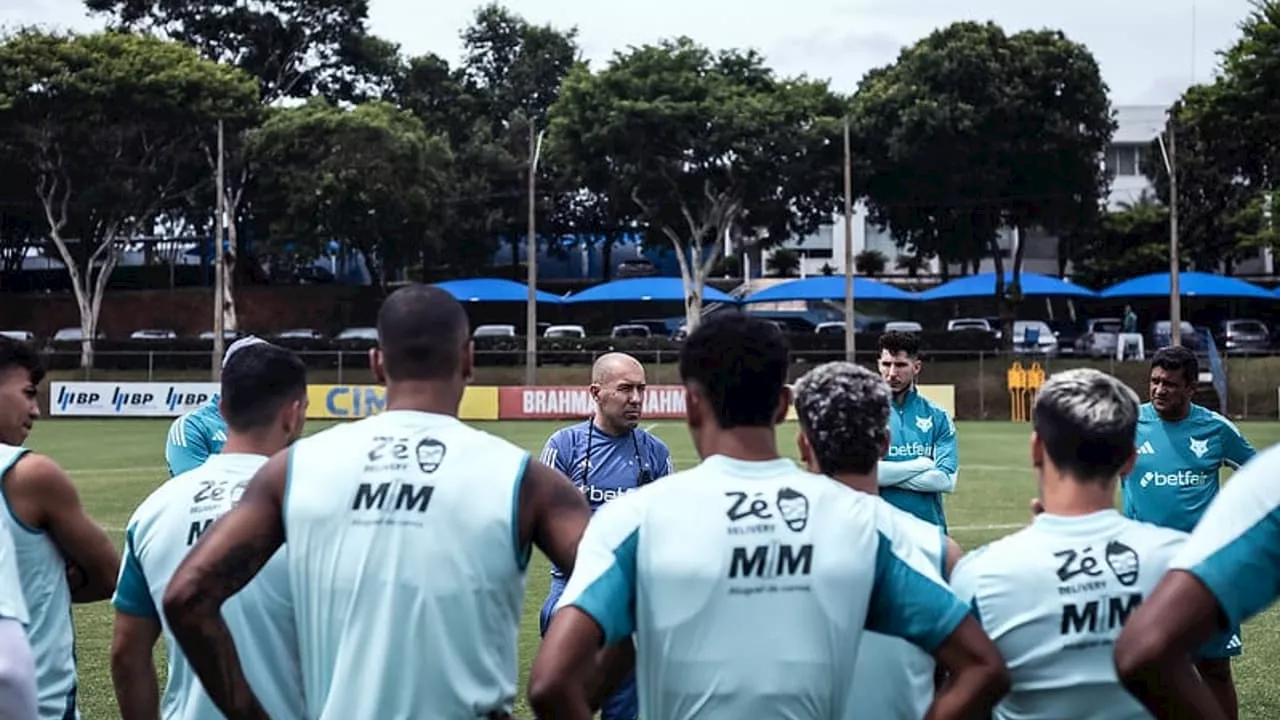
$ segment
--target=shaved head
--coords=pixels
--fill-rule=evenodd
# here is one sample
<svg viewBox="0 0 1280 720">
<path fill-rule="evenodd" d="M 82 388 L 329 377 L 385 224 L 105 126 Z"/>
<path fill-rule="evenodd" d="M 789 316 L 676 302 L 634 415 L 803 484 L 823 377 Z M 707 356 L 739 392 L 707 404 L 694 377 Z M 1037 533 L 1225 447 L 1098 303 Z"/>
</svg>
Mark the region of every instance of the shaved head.
<svg viewBox="0 0 1280 720">
<path fill-rule="evenodd" d="M 601 356 L 593 363 L 591 380 L 592 384 L 605 384 L 610 382 L 614 375 L 631 371 L 638 371 L 643 377 L 644 371 L 642 364 L 635 358 L 629 354 L 618 352 L 612 352 Z"/>
<path fill-rule="evenodd" d="M 461 304 L 448 292 L 430 285 L 410 284 L 397 290 L 387 297 L 379 311 L 377 323 L 379 345 L 383 358 L 382 362 L 388 380 L 428 381 L 449 379 L 459 374 L 468 354 L 470 329 L 469 321 Z"/>
<path fill-rule="evenodd" d="M 616 435 L 635 429 L 640 419 L 646 387 L 646 378 L 643 366 L 636 358 L 625 353 L 615 352 L 600 356 L 593 365 L 590 391 L 596 405 L 595 422 L 601 430 Z"/>
</svg>

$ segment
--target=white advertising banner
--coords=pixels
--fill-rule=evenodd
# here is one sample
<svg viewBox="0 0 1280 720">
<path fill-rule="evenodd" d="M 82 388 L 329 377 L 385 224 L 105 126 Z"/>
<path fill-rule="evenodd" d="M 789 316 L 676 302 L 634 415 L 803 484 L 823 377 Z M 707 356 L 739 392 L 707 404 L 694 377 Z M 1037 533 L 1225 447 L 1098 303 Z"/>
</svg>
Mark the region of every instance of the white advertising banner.
<svg viewBox="0 0 1280 720">
<path fill-rule="evenodd" d="M 166 383 L 144 382 L 52 382 L 50 397 L 50 415 L 56 416 L 103 417 L 177 417 L 209 401 L 219 390 L 219 384 L 214 382 L 182 382 Z"/>
</svg>

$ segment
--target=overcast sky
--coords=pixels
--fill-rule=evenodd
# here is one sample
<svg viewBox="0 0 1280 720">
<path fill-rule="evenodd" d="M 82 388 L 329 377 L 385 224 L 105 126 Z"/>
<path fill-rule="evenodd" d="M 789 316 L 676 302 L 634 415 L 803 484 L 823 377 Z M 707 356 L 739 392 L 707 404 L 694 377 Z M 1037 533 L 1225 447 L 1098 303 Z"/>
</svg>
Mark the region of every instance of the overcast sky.
<svg viewBox="0 0 1280 720">
<path fill-rule="evenodd" d="M 1098 58 L 1114 104 L 1169 104 L 1190 82 L 1210 79 L 1218 64 L 1217 53 L 1234 42 L 1249 6 L 1248 0 L 897 0 L 651 0 L 624 2 L 581 0 L 509 0 L 506 4 L 534 22 L 579 27 L 581 46 L 594 66 L 605 62 L 615 50 L 665 37 L 687 35 L 711 47 L 749 46 L 763 52 L 780 72 L 828 78 L 837 90 L 851 91 L 865 70 L 891 62 L 900 49 L 939 27 L 958 20 L 993 20 L 1009 31 L 1046 27 L 1060 28 L 1072 39 L 1087 45 Z M 453 61 L 459 57 L 459 35 L 480 0 L 371 0 L 371 31 L 399 43 L 406 53 L 435 52 Z M 78 0 L 0 0 L 0 25 L 39 24 L 83 30 L 99 27 L 102 21 L 89 18 Z"/>
</svg>

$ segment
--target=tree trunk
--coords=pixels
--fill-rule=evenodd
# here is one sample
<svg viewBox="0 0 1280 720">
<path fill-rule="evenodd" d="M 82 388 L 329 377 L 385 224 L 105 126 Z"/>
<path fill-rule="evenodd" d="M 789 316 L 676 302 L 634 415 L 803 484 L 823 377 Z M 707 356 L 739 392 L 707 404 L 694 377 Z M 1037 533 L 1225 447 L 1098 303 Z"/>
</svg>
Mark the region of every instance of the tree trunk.
<svg viewBox="0 0 1280 720">
<path fill-rule="evenodd" d="M 604 235 L 603 245 L 601 249 L 602 273 L 604 281 L 608 282 L 612 279 L 614 270 L 612 260 L 614 247 L 618 240 L 618 234 L 613 232 L 609 232 Z"/>
<path fill-rule="evenodd" d="M 236 332 L 238 328 L 238 318 L 234 296 L 236 259 L 236 254 L 238 246 L 238 238 L 237 209 L 241 196 L 238 192 L 234 194 L 227 193 L 225 200 L 226 211 L 228 216 L 226 246 L 223 256 L 224 265 L 222 274 L 223 296 L 223 305 L 222 310 L 224 332 Z"/>
</svg>

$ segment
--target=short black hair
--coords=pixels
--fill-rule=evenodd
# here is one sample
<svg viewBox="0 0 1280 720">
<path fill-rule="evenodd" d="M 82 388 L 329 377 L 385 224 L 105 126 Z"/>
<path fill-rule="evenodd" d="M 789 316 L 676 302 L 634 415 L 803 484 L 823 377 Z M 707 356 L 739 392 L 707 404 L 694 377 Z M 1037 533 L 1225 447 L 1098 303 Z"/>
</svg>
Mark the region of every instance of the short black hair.
<svg viewBox="0 0 1280 720">
<path fill-rule="evenodd" d="M 1049 377 L 1037 394 L 1032 411 L 1032 425 L 1050 459 L 1058 469 L 1073 476 L 1078 480 L 1107 483 L 1116 479 L 1120 470 L 1133 454 L 1139 411 L 1139 397 L 1129 386 L 1116 378 L 1095 369 L 1079 368 L 1056 373 Z"/>
<path fill-rule="evenodd" d="M 221 412 L 229 429 L 237 433 L 263 429 L 273 424 L 284 406 L 305 396 L 307 392 L 306 366 L 295 353 L 270 343 L 259 343 L 241 349 L 234 353 L 222 369 L 221 384 Z"/>
<path fill-rule="evenodd" d="M 794 403 L 799 424 L 812 449 L 820 471 L 829 475 L 848 473 L 867 474 L 877 467 L 889 432 L 892 393 L 888 384 L 877 374 L 850 362 L 838 361 L 824 364 L 809 371 L 796 382 Z"/>
<path fill-rule="evenodd" d="M 716 420 L 721 429 L 741 427 L 769 427 L 774 425 L 787 378 L 790 347 L 781 330 L 774 324 L 737 311 L 723 311 L 705 319 L 687 338 L 680 352 L 679 369 L 683 383 L 696 385 L 711 403 Z"/>
<path fill-rule="evenodd" d="M 919 340 L 915 334 L 895 330 L 886 332 L 881 335 L 879 341 L 879 350 L 889 352 L 892 356 L 904 352 L 908 357 L 913 359 L 918 358 L 920 347 Z"/>
<path fill-rule="evenodd" d="M 1170 372 L 1181 372 L 1189 385 L 1193 387 L 1199 383 L 1199 365 L 1198 360 L 1194 352 L 1182 345 L 1163 347 L 1155 353 L 1151 362 L 1151 369 L 1160 368 Z"/>
<path fill-rule="evenodd" d="M 385 299 L 379 311 L 377 321 L 378 338 L 386 374 L 392 380 L 422 381 L 447 379 L 457 373 L 462 357 L 463 348 L 470 333 L 470 324 L 464 308 L 450 293 L 437 287 L 421 284 L 411 284 L 398 289 Z"/>
<path fill-rule="evenodd" d="M 28 372 L 31 383 L 37 385 L 44 379 L 46 372 L 44 365 L 39 353 L 33 345 L 7 336 L 0 335 L 0 370 L 6 370 L 16 367 L 23 368 Z"/>
</svg>

